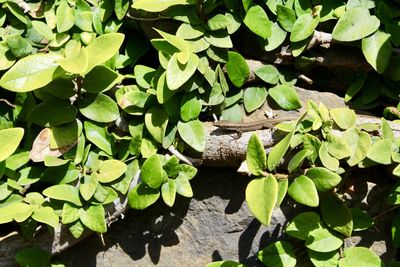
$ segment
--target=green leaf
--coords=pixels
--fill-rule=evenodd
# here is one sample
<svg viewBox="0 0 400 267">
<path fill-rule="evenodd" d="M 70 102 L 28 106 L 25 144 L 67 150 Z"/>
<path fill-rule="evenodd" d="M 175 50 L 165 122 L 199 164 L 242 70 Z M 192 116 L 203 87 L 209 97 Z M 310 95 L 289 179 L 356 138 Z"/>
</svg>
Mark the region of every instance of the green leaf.
<svg viewBox="0 0 400 267">
<path fill-rule="evenodd" d="M 244 102 L 244 106 L 247 112 L 252 112 L 257 109 L 261 107 L 264 103 L 267 97 L 267 91 L 265 87 L 248 87 L 244 92 L 243 100 Z"/>
<path fill-rule="evenodd" d="M 300 175 L 302 176 L 297 177 L 291 184 L 288 189 L 288 194 L 298 203 L 312 207 L 317 207 L 319 204 L 319 199 L 317 190 L 312 180 L 304 175 Z"/>
<path fill-rule="evenodd" d="M 383 118 L 381 118 L 381 122 L 382 138 L 385 139 L 393 141 L 395 140 L 393 131 L 388 121 Z"/>
<path fill-rule="evenodd" d="M 390 36 L 391 35 L 379 30 L 372 35 L 362 39 L 362 51 L 367 61 L 378 73 L 382 74 L 386 69 L 390 61 L 391 56 L 392 52 L 392 47 L 390 39 Z"/>
<path fill-rule="evenodd" d="M 271 34 L 271 26 L 272 24 L 269 19 L 266 13 L 262 7 L 258 5 L 254 5 L 248 9 L 245 17 L 243 21 L 246 26 L 253 32 L 264 39 L 268 38 Z"/>
<path fill-rule="evenodd" d="M 80 220 L 78 220 L 68 226 L 68 228 L 71 233 L 75 238 L 79 238 L 81 236 L 85 229 L 83 224 L 82 224 Z"/>
<path fill-rule="evenodd" d="M 237 87 L 241 87 L 249 76 L 250 74 L 250 70 L 244 58 L 238 53 L 229 50 L 228 55 L 228 61 L 226 65 L 226 69 L 228 74 L 228 76 L 232 83 Z"/>
<path fill-rule="evenodd" d="M 347 10 L 340 18 L 333 30 L 332 34 L 332 38 L 338 41 L 349 42 L 358 40 L 363 38 L 375 32 L 379 28 L 380 24 L 379 19 L 375 16 L 371 16 L 368 9 L 359 7 L 355 7 Z"/>
<path fill-rule="evenodd" d="M 171 0 L 167 1 L 161 0 L 154 0 L 150 1 L 146 0 L 138 0 L 133 3 L 132 7 L 136 9 L 142 9 L 149 12 L 160 12 L 172 6 L 179 5 L 186 5 L 196 3 L 192 0 Z"/>
<path fill-rule="evenodd" d="M 347 129 L 355 125 L 356 121 L 356 115 L 354 111 L 347 108 L 335 108 L 330 110 L 330 115 L 336 124 L 342 129 Z"/>
<path fill-rule="evenodd" d="M 391 141 L 387 139 L 381 139 L 373 143 L 368 152 L 367 157 L 368 158 L 378 163 L 385 165 L 387 165 L 391 163 L 391 150 L 392 152 L 391 145 Z"/>
<path fill-rule="evenodd" d="M 108 183 L 113 181 L 117 179 L 125 173 L 127 169 L 127 165 L 121 161 L 113 159 L 109 160 L 106 160 L 101 162 L 98 166 L 97 173 L 98 173 L 97 177 L 99 182 L 104 183 Z"/>
<path fill-rule="evenodd" d="M 364 160 L 367 155 L 369 149 L 371 145 L 371 139 L 369 134 L 360 130 L 356 127 L 352 127 L 345 131 L 343 135 L 343 139 L 348 145 L 351 151 L 350 156 L 347 162 L 350 166 L 354 166 L 356 165 L 363 160 Z"/>
<path fill-rule="evenodd" d="M 19 58 L 24 57 L 32 53 L 33 52 L 33 48 L 30 42 L 19 34 L 12 34 L 4 38 L 6 43 L 9 48 L 9 50 L 15 57 Z"/>
<path fill-rule="evenodd" d="M 101 94 L 86 94 L 85 97 L 79 106 L 79 112 L 87 118 L 97 122 L 110 122 L 114 121 L 119 118 L 120 115 L 117 103 L 108 96 L 100 93 Z"/>
<path fill-rule="evenodd" d="M 195 53 L 190 53 L 187 63 L 185 64 L 179 63 L 178 58 L 176 52 L 169 60 L 166 72 L 166 81 L 169 89 L 174 90 L 178 89 L 185 83 L 190 79 L 195 72 L 199 63 L 199 58 Z"/>
<path fill-rule="evenodd" d="M 339 167 L 339 160 L 329 154 L 328 150 L 328 146 L 326 142 L 323 142 L 321 146 L 320 147 L 318 154 L 321 161 L 324 166 L 325 167 L 333 171 L 336 171 Z"/>
<path fill-rule="evenodd" d="M 65 58 L 59 59 L 58 62 L 63 69 L 68 72 L 74 74 L 81 74 L 85 72 L 87 68 L 88 60 L 88 56 L 87 51 L 85 48 L 81 47 L 80 43 L 71 41 L 69 42 L 68 42 L 65 48 Z"/>
<path fill-rule="evenodd" d="M 145 124 L 147 129 L 155 140 L 160 143 L 163 143 L 163 141 L 168 123 L 169 119 L 169 117 L 165 110 L 160 106 L 154 106 L 147 111 L 145 115 Z"/>
<path fill-rule="evenodd" d="M 276 67 L 275 67 L 272 65 L 265 65 L 261 67 L 257 69 L 256 68 L 255 75 L 261 79 L 265 82 L 271 84 L 277 84 L 279 81 L 279 72 Z"/>
<path fill-rule="evenodd" d="M 288 167 L 289 174 L 296 170 L 300 168 L 304 161 L 310 153 L 310 151 L 306 149 L 302 149 L 302 150 L 298 152 L 293 156 L 289 162 Z"/>
<path fill-rule="evenodd" d="M 331 155 L 340 160 L 349 157 L 351 153 L 350 148 L 343 138 L 337 136 L 332 134 L 327 134 L 326 138 L 327 142 L 326 141 L 328 151 Z"/>
<path fill-rule="evenodd" d="M 218 14 L 208 19 L 207 23 L 207 27 L 212 31 L 223 29 L 229 26 L 231 22 L 228 18 L 228 17 L 222 14 Z"/>
<path fill-rule="evenodd" d="M 81 136 L 82 130 L 82 125 L 80 121 L 76 120 L 75 121 L 70 123 L 57 126 L 51 128 L 50 143 L 50 148 L 53 149 L 63 148 L 63 147 L 74 144 L 78 142 L 79 136 Z"/>
<path fill-rule="evenodd" d="M 6 70 L 8 69 L 14 64 L 15 60 L 15 59 L 10 50 L 8 46 L 5 42 L 0 42 L 0 70 Z"/>
<path fill-rule="evenodd" d="M 22 128 L 7 128 L 9 129 L 4 129 L 0 130 L 0 140 L 4 140 L 0 143 L 0 164 L 1 166 L 1 162 L 5 160 L 9 157 L 15 152 L 19 145 L 24 135 L 24 129 Z M 1 174 L 0 177 L 2 176 Z"/>
<path fill-rule="evenodd" d="M 292 110 L 301 108 L 301 104 L 298 95 L 296 91 L 292 86 L 288 85 L 278 85 L 268 90 L 269 94 L 280 107 L 286 110 Z"/>
<path fill-rule="evenodd" d="M 119 82 L 119 77 L 118 73 L 115 72 L 109 68 L 104 66 L 96 66 L 87 74 L 86 74 L 84 79 L 83 80 L 82 87 L 89 93 L 98 93 L 106 91 L 112 88 L 115 84 Z"/>
<path fill-rule="evenodd" d="M 0 86 L 8 90 L 15 92 L 26 92 L 34 90 L 44 86 L 51 82 L 54 78 L 53 76 L 58 66 L 57 60 L 61 58 L 61 56 L 56 54 L 37 54 L 25 57 L 21 59 L 4 74 L 2 76 L 0 80 Z"/>
<path fill-rule="evenodd" d="M 266 177 L 254 179 L 247 185 L 246 192 L 246 201 L 252 213 L 261 223 L 265 225 L 269 225 L 272 215 L 273 210 L 275 206 L 278 194 L 278 184 L 274 176 L 270 175 Z"/>
<path fill-rule="evenodd" d="M 293 130 L 292 132 L 288 133 L 281 141 L 272 148 L 269 154 L 267 164 L 270 171 L 274 170 L 280 162 L 283 157 L 288 149 L 290 145 L 291 140 L 294 134 Z"/>
<path fill-rule="evenodd" d="M 233 48 L 233 44 L 231 39 L 230 36 L 226 30 L 221 30 L 217 31 L 209 32 L 205 33 L 204 38 L 209 44 L 218 48 Z M 208 52 L 210 50 L 209 48 Z"/>
<path fill-rule="evenodd" d="M 339 260 L 339 267 L 352 267 L 356 266 L 371 267 L 380 267 L 384 266 L 384 264 L 380 258 L 370 250 L 368 248 L 364 247 L 352 247 L 345 250 L 344 251 L 344 257 Z"/>
<path fill-rule="evenodd" d="M 53 97 L 47 99 L 43 102 L 38 105 L 32 110 L 28 116 L 27 120 L 41 126 L 56 126 L 74 121 L 77 114 L 76 108 L 71 104 L 69 100 L 63 100 Z"/>
<path fill-rule="evenodd" d="M 186 144 L 187 144 L 194 149 L 199 152 L 203 152 L 205 148 L 206 138 L 203 124 L 198 120 L 194 120 L 187 122 L 183 122 L 179 121 L 178 124 L 178 131 L 180 136 Z"/>
<path fill-rule="evenodd" d="M 317 252 L 309 249 L 308 251 L 308 255 L 311 261 L 315 267 L 337 267 L 339 259 L 339 254 L 337 251 L 327 252 Z"/>
<path fill-rule="evenodd" d="M 181 179 L 183 178 L 178 177 L 178 178 L 174 180 L 176 185 L 176 192 L 181 195 L 185 197 L 193 197 L 193 192 L 189 181 L 185 178 Z"/>
<path fill-rule="evenodd" d="M 56 11 L 56 15 L 57 21 L 56 19 L 57 31 L 60 33 L 65 32 L 72 28 L 75 22 L 74 9 L 75 8 L 70 7 L 68 1 L 64 0 L 63 2 L 62 0 Z"/>
<path fill-rule="evenodd" d="M 144 183 L 140 183 L 128 194 L 128 203 L 132 209 L 142 210 L 155 203 L 158 199 L 160 195 L 160 191 L 156 189 L 154 189 L 150 187 Z"/>
<path fill-rule="evenodd" d="M 84 126 L 86 137 L 87 139 L 109 155 L 113 155 L 115 153 L 114 138 L 107 131 L 107 127 L 103 127 L 97 124 L 93 123 L 92 124 L 89 120 L 84 122 Z"/>
<path fill-rule="evenodd" d="M 276 202 L 276 207 L 279 207 L 283 201 L 286 195 L 288 187 L 288 179 L 282 179 L 278 180 L 278 194 Z"/>
<path fill-rule="evenodd" d="M 312 179 L 315 184 L 318 191 L 325 191 L 333 188 L 338 185 L 341 181 L 341 177 L 337 174 L 325 168 L 319 167 L 314 167 L 307 170 L 307 171 L 305 175 L 310 178 Z"/>
<path fill-rule="evenodd" d="M 154 189 L 158 189 L 162 184 L 163 183 L 166 176 L 166 174 L 162 167 L 160 156 L 156 154 L 154 154 L 145 161 L 141 169 L 141 177 L 144 183 L 145 183 L 149 186 Z"/>
<path fill-rule="evenodd" d="M 239 263 L 234 261 L 217 261 L 215 262 L 209 263 L 204 267 L 245 267 L 245 265 Z"/>
<path fill-rule="evenodd" d="M 362 210 L 359 208 L 352 208 L 350 209 L 353 220 L 353 231 L 362 231 L 367 229 L 373 226 L 375 224 L 374 223 L 373 219 L 369 216 L 367 212 Z"/>
<path fill-rule="evenodd" d="M 102 205 L 92 205 L 86 208 L 82 208 L 79 210 L 80 220 L 86 227 L 93 231 L 100 233 L 104 233 L 108 230 L 107 229 L 105 218 L 105 213 L 104 209 Z"/>
<path fill-rule="evenodd" d="M 127 170 L 121 178 L 111 183 L 111 187 L 116 190 L 125 195 L 127 194 L 129 189 L 130 189 L 130 185 L 134 177 L 138 174 L 139 168 L 139 164 L 138 160 L 132 160 L 127 166 Z"/>
<path fill-rule="evenodd" d="M 356 76 L 353 82 L 351 83 L 346 92 L 345 98 L 344 99 L 346 103 L 350 101 L 362 88 L 363 87 L 366 80 L 367 76 L 366 74 L 361 74 L 363 75 Z"/>
<path fill-rule="evenodd" d="M 58 200 L 62 200 L 70 202 L 78 206 L 82 206 L 82 204 L 79 197 L 79 193 L 78 189 L 73 186 L 65 184 L 59 184 L 61 185 L 56 185 L 46 188 L 43 192 L 43 194 L 51 198 Z"/>
<path fill-rule="evenodd" d="M 176 36 L 180 38 L 188 40 L 193 39 L 199 38 L 199 37 L 203 36 L 205 31 L 203 27 L 193 25 L 185 23 L 182 23 L 179 27 L 176 33 Z M 211 19 L 206 22 L 209 24 Z M 221 17 L 218 17 L 218 21 L 219 19 Z"/>
<path fill-rule="evenodd" d="M 272 51 L 279 47 L 285 41 L 287 34 L 288 33 L 284 30 L 275 22 L 276 23 L 272 23 L 271 30 L 271 36 L 266 39 L 264 43 L 264 50 L 268 52 L 271 51 Z"/>
<path fill-rule="evenodd" d="M 157 93 L 157 99 L 160 104 L 163 104 L 173 97 L 176 92 L 176 91 L 171 90 L 167 85 L 166 80 L 166 72 L 162 73 L 157 82 L 157 89 L 156 87 Z"/>
<path fill-rule="evenodd" d="M 250 173 L 256 176 L 263 176 L 267 167 L 267 158 L 265 150 L 263 145 L 257 134 L 253 134 L 250 138 L 248 143 L 246 155 L 246 162 Z"/>
<path fill-rule="evenodd" d="M 295 0 L 294 3 L 294 9 L 298 17 L 304 14 L 311 14 L 312 12 L 312 5 L 310 0 Z"/>
<path fill-rule="evenodd" d="M 293 42 L 299 42 L 304 40 L 313 35 L 314 31 L 317 26 L 319 22 L 319 17 L 314 17 L 310 14 L 304 14 L 297 18 L 297 19 L 294 25 L 293 26 L 290 37 L 290 41 Z"/>
<path fill-rule="evenodd" d="M 327 226 L 340 233 L 350 238 L 352 232 L 353 226 L 353 222 L 351 213 L 349 209 L 336 195 L 331 195 L 324 197 L 321 201 L 320 206 L 322 217 Z"/>
<path fill-rule="evenodd" d="M 36 267 L 49 266 L 51 257 L 50 253 L 44 250 L 37 247 L 29 247 L 17 252 L 15 256 L 15 259 L 18 264 L 23 267 Z"/>
<path fill-rule="evenodd" d="M 168 182 L 164 183 L 161 187 L 161 191 L 162 197 L 164 201 L 168 206 L 172 207 L 174 204 L 177 190 L 177 186 L 176 185 L 175 180 L 170 179 Z"/>
<path fill-rule="evenodd" d="M 316 212 L 312 212 L 311 211 L 307 212 L 303 212 L 296 216 L 287 226 L 285 232 L 288 235 L 296 238 L 302 240 L 307 240 L 308 237 L 310 232 L 321 227 L 321 224 L 320 217 Z"/>
<path fill-rule="evenodd" d="M 321 252 L 330 252 L 336 250 L 343 245 L 343 240 L 338 237 L 332 234 L 328 229 L 324 228 L 318 228 L 316 229 L 311 231 L 305 243 L 306 247 L 314 251 Z"/>
<path fill-rule="evenodd" d="M 200 114 L 202 107 L 202 101 L 198 98 L 198 94 L 196 93 L 188 93 L 183 96 L 181 102 L 180 111 L 181 119 L 184 121 L 189 121 L 197 118 Z"/>
<path fill-rule="evenodd" d="M 90 72 L 96 65 L 99 65 L 105 62 L 114 56 L 118 52 L 120 47 L 122 44 L 124 39 L 124 35 L 120 33 L 108 33 L 100 36 L 95 39 L 86 47 L 88 54 L 88 67 L 86 73 Z"/>
<path fill-rule="evenodd" d="M 151 87 L 150 84 L 155 74 L 155 69 L 142 65 L 135 65 L 134 69 L 134 73 L 137 84 L 141 87 L 148 89 Z"/>
<path fill-rule="evenodd" d="M 257 258 L 267 266 L 286 267 L 292 267 L 296 266 L 296 259 L 293 246 L 288 242 L 283 241 L 279 241 L 271 244 L 257 253 Z"/>
<path fill-rule="evenodd" d="M 194 167 L 190 165 L 184 164 L 180 164 L 179 167 L 180 167 L 179 176 L 180 178 L 184 178 L 185 179 L 190 180 L 195 177 L 195 176 L 197 173 L 197 169 Z"/>
<path fill-rule="evenodd" d="M 73 223 L 79 219 L 79 207 L 77 207 L 74 205 L 67 202 L 63 204 L 62 219 L 62 223 L 65 224 Z"/>
<path fill-rule="evenodd" d="M 277 19 L 279 23 L 285 31 L 290 32 L 291 32 L 296 21 L 296 15 L 294 10 L 290 8 L 283 5 L 278 4 L 276 7 L 277 11 Z"/>
<path fill-rule="evenodd" d="M 119 20 L 122 20 L 126 14 L 130 6 L 131 1 L 129 0 L 115 0 L 114 9 L 116 15 Z"/>
<path fill-rule="evenodd" d="M 56 229 L 60 227 L 59 223 L 59 219 L 53 208 L 49 207 L 39 207 L 41 208 L 35 210 L 32 215 L 32 218 L 37 221 L 43 223 L 47 224 Z"/>
</svg>

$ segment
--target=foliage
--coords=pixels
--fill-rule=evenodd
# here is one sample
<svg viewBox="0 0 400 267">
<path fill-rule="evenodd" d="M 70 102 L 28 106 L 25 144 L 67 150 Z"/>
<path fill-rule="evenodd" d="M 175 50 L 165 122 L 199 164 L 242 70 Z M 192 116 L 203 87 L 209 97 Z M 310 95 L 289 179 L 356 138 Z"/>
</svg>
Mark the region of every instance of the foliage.
<svg viewBox="0 0 400 267">
<path fill-rule="evenodd" d="M 135 0 L 77 0 L 21 1 L 2 0 L 0 12 L 1 39 L 0 44 L 0 189 L 0 223 L 23 224 L 25 237 L 32 237 L 38 223 L 59 229 L 61 221 L 75 238 L 80 237 L 86 228 L 101 233 L 107 232 L 106 207 L 119 197 L 127 197 L 130 208 L 143 209 L 157 202 L 160 196 L 166 205 L 173 206 L 177 195 L 193 197 L 190 181 L 196 174 L 196 168 L 179 162 L 176 156 L 164 156 L 172 145 L 180 151 L 204 152 L 206 139 L 203 121 L 215 114 L 226 120 L 241 121 L 243 116 L 258 109 L 268 100 L 287 110 L 300 109 L 301 103 L 294 87 L 311 75 L 321 56 L 314 54 L 313 48 L 334 43 L 360 50 L 369 70 L 349 67 L 345 69 L 316 70 L 315 84 L 328 87 L 331 76 L 347 86 L 345 100 L 358 109 L 379 109 L 389 118 L 398 118 L 400 69 L 398 49 L 400 32 L 399 22 L 400 4 L 396 1 L 351 0 L 347 1 L 287 0 L 250 1 L 244 0 Z M 348 248 L 340 257 L 337 252 L 353 231 L 365 230 L 373 225 L 373 219 L 362 210 L 349 209 L 337 191 L 343 184 L 343 176 L 351 167 L 366 168 L 376 164 L 389 165 L 400 163 L 399 141 L 394 136 L 387 121 L 383 119 L 381 125 L 357 125 L 355 112 L 345 108 L 328 110 L 324 105 L 308 102 L 306 113 L 291 125 L 277 126 L 288 134 L 266 155 L 257 135 L 250 139 L 246 157 L 249 171 L 254 177 L 247 187 L 246 200 L 255 217 L 265 224 L 269 224 L 274 208 L 280 204 L 287 193 L 295 202 L 311 207 L 320 207 L 320 213 L 306 212 L 297 215 L 286 228 L 287 235 L 302 241 L 314 266 L 332 265 L 347 266 L 351 264 L 380 266 L 380 259 L 364 248 Z M 296 265 L 295 250 L 289 241 L 279 241 L 258 252 L 257 258 L 268 266 L 292 266 Z M 255 51 L 261 50 L 267 64 L 252 70 L 248 64 L 246 50 L 241 47 L 240 39 L 250 36 Z M 276 173 L 281 166 L 281 160 L 289 150 L 296 152 L 287 165 L 288 177 L 278 179 Z M 395 246 L 399 245 L 399 216 L 394 219 L 392 231 Z M 389 197 L 390 204 L 398 207 L 398 190 L 396 186 Z M 209 266 L 242 266 L 233 262 L 219 262 Z M 172 28 L 160 26 L 158 20 L 171 22 Z M 146 22 L 153 22 L 154 30 L 146 30 Z M 24 262 L 22 254 L 16 258 L 20 264 L 36 264 Z M 393 171 L 394 176 L 400 176 L 400 164 Z M 382 137 L 370 136 L 378 130 L 382 131 Z M 319 36 L 328 36 L 327 40 L 316 40 Z M 248 85 L 253 75 L 256 83 Z"/>
</svg>

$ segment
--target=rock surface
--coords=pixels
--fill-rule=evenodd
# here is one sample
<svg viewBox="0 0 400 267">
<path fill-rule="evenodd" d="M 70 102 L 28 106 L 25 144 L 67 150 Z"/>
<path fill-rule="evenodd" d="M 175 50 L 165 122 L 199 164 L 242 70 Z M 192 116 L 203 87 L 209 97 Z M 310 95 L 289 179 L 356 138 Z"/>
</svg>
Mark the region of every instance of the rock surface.
<svg viewBox="0 0 400 267">
<path fill-rule="evenodd" d="M 159 266 L 202 267 L 210 262 L 218 260 L 232 260 L 239 261 L 247 266 L 264 266 L 257 262 L 255 255 L 258 250 L 282 237 L 282 230 L 287 219 L 291 219 L 297 212 L 290 201 L 284 203 L 281 209 L 275 210 L 271 227 L 262 226 L 250 213 L 244 199 L 245 188 L 250 178 L 236 174 L 233 169 L 214 168 L 200 169 L 199 175 L 191 182 L 194 192 L 194 198 L 189 200 L 180 196 L 172 209 L 159 202 L 147 210 L 140 212 L 131 210 L 126 213 L 125 218 L 112 225 L 108 233 L 104 234 L 104 246 L 99 236 L 94 235 L 55 258 L 69 266 L 106 267 L 113 266 Z M 388 237 L 389 227 L 383 228 L 379 232 L 373 229 L 369 231 L 359 232 L 360 237 L 351 238 L 346 244 L 357 244 L 360 240 L 364 240 L 360 245 L 371 245 L 375 246 L 374 250 L 386 260 L 393 257 L 394 250 L 387 251 L 388 244 Z M 306 260 L 301 266 L 312 266 Z"/>
</svg>

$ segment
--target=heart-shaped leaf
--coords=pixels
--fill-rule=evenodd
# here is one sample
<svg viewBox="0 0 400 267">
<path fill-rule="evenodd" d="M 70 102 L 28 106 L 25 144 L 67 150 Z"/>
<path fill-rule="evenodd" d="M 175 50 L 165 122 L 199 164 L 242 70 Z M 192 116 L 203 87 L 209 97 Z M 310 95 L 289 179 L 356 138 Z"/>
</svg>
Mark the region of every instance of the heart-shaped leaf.
<svg viewBox="0 0 400 267">
<path fill-rule="evenodd" d="M 288 189 L 288 194 L 298 203 L 312 207 L 317 207 L 319 204 L 319 200 L 318 193 L 316 189 L 315 185 L 311 179 L 303 175 L 302 175 L 298 177 L 291 183 L 291 184 Z"/>
<path fill-rule="evenodd" d="M 183 122 L 179 121 L 178 124 L 178 130 L 179 134 L 181 137 L 185 142 L 187 144 L 191 147 L 197 151 L 202 152 L 203 152 L 205 148 L 206 138 L 203 124 L 198 120 L 194 120 L 187 122 Z"/>
<path fill-rule="evenodd" d="M 360 7 L 356 7 L 349 9 L 341 16 L 332 32 L 332 38 L 338 41 L 347 42 L 359 40 L 375 32 L 379 28 L 380 24 L 380 20 L 375 16 L 371 16 L 368 9 Z"/>
<path fill-rule="evenodd" d="M 278 184 L 274 176 L 270 175 L 266 177 L 254 179 L 247 185 L 246 192 L 246 201 L 252 213 L 261 223 L 265 225 L 269 225 L 272 215 L 273 210 L 275 206 L 278 194 Z"/>
</svg>

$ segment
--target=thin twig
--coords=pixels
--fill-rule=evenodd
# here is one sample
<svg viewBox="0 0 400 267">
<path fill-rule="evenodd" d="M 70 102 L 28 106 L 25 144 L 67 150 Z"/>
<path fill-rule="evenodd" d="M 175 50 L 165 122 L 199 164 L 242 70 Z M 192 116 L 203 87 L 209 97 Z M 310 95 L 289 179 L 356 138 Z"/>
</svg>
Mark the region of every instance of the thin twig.
<svg viewBox="0 0 400 267">
<path fill-rule="evenodd" d="M 164 17 L 159 15 L 158 17 L 154 18 L 147 18 L 137 17 L 132 15 L 128 13 L 127 13 L 126 17 L 130 19 L 136 20 L 139 21 L 155 21 L 173 19 L 170 17 Z"/>
<path fill-rule="evenodd" d="M 303 74 L 301 74 L 297 77 L 302 80 L 308 84 L 311 85 L 313 84 L 313 80 L 312 79 L 308 77 Z"/>
<path fill-rule="evenodd" d="M 192 158 L 186 156 L 182 154 L 172 145 L 168 148 L 168 152 L 169 151 L 178 158 L 182 161 L 190 165 L 194 165 L 193 164 L 196 160 Z"/>
<path fill-rule="evenodd" d="M 4 99 L 0 99 L 0 102 L 4 102 L 9 106 L 13 108 L 16 108 L 17 106 L 9 102 L 8 100 Z"/>
<path fill-rule="evenodd" d="M 381 217 L 381 216 L 386 214 L 392 211 L 393 210 L 394 210 L 400 207 L 400 205 L 395 205 L 397 206 L 394 206 L 386 210 L 379 214 L 374 217 L 373 218 L 374 222 L 377 218 Z"/>
</svg>

